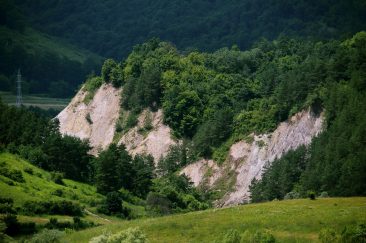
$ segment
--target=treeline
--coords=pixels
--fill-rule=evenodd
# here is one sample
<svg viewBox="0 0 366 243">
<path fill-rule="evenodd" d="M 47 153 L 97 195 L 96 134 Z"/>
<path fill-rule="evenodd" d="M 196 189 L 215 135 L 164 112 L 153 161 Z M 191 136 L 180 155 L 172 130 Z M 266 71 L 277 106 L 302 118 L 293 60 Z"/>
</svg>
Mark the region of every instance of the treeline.
<svg viewBox="0 0 366 243">
<path fill-rule="evenodd" d="M 181 49 L 192 49 L 197 48 L 202 51 L 212 51 L 222 47 L 236 44 L 241 48 L 246 49 L 261 38 L 274 39 L 281 35 L 296 37 L 310 37 L 318 39 L 337 38 L 350 35 L 366 28 L 365 5 L 362 0 L 345 1 L 347 0 L 322 0 L 281 1 L 271 0 L 235 0 L 231 1 L 219 0 L 213 0 L 169 1 L 165 0 L 151 1 L 145 0 L 125 1 L 98 1 L 94 0 L 70 1 L 47 0 L 39 1 L 19 1 L 15 3 L 29 16 L 29 20 L 39 29 L 53 35 L 62 37 L 73 43 L 106 57 L 120 58 L 128 56 L 132 46 L 145 41 L 150 38 L 157 37 L 174 43 Z"/>
<path fill-rule="evenodd" d="M 15 92 L 16 85 L 15 84 L 17 70 L 20 69 L 23 76 L 23 82 L 22 87 L 23 93 L 38 93 L 47 94 L 53 97 L 70 97 L 74 95 L 79 85 L 84 81 L 86 76 L 95 70 L 100 65 L 100 61 L 93 56 L 85 57 L 84 61 L 78 60 L 74 60 L 64 55 L 60 41 L 53 43 L 56 47 L 42 48 L 45 43 L 37 43 L 38 33 L 29 29 L 31 26 L 24 14 L 12 1 L 6 0 L 0 0 L 0 31 L 1 35 L 0 40 L 0 90 Z"/>
<path fill-rule="evenodd" d="M 19 154 L 23 157 L 41 168 L 51 171 L 56 171 L 64 174 L 65 177 L 80 181 L 90 181 L 93 169 L 91 165 L 91 156 L 87 153 L 91 149 L 87 141 L 82 141 L 77 138 L 65 135 L 61 135 L 58 128 L 57 120 L 50 120 L 31 111 L 26 108 L 18 108 L 6 105 L 0 102 L 0 146 L 2 150 L 7 149 L 9 152 Z"/>
</svg>

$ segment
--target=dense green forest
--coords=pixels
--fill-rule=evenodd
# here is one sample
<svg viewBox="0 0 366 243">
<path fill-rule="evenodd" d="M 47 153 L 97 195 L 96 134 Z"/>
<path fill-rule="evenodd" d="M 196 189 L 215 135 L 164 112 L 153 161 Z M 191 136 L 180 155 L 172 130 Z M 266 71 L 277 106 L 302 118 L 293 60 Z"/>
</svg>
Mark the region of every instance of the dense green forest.
<svg viewBox="0 0 366 243">
<path fill-rule="evenodd" d="M 182 1 L 178 0 L 150 0 L 120 1 L 116 0 L 102 1 L 93 0 L 73 1 L 43 0 L 39 1 L 27 0 L 14 0 L 29 17 L 36 28 L 53 35 L 62 37 L 73 43 L 106 57 L 123 58 L 127 56 L 133 46 L 153 37 L 157 37 L 175 44 L 179 49 L 196 48 L 202 51 L 212 51 L 225 46 L 237 45 L 242 49 L 246 49 L 261 38 L 276 39 L 279 35 L 308 37 L 319 39 L 349 36 L 358 31 L 366 29 L 366 6 L 363 0 L 303 0 L 294 2 L 290 0 L 279 1 L 273 0 L 186 0 Z"/>
</svg>

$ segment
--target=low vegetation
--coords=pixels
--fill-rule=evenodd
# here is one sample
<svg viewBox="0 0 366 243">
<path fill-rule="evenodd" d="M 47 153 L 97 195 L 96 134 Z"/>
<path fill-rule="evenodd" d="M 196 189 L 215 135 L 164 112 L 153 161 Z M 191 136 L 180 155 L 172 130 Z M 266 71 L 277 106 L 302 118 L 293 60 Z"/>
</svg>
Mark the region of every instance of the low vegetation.
<svg viewBox="0 0 366 243">
<path fill-rule="evenodd" d="M 364 209 L 366 198 L 327 198 L 314 200 L 305 199 L 295 200 L 276 201 L 258 204 L 252 204 L 222 209 L 212 209 L 198 212 L 148 219 L 133 220 L 128 222 L 123 222 L 65 235 L 63 239 L 70 242 L 87 242 L 107 230 L 113 234 L 129 228 L 139 227 L 149 242 L 218 242 L 241 242 L 239 241 L 220 241 L 233 238 L 245 240 L 252 239 L 256 242 L 263 242 L 254 239 L 268 239 L 264 242 L 323 242 L 324 230 L 331 229 L 337 237 L 347 237 L 351 239 L 365 233 L 363 225 L 366 221 L 366 214 Z M 354 242 L 361 242 L 366 238 L 357 238 L 363 240 Z"/>
</svg>

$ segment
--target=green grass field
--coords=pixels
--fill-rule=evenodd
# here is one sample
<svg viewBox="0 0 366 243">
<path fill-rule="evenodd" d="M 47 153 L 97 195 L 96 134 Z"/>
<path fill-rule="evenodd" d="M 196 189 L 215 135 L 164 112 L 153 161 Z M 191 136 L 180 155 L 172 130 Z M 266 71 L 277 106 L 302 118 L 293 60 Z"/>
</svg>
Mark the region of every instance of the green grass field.
<svg viewBox="0 0 366 243">
<path fill-rule="evenodd" d="M 78 232 L 68 232 L 62 242 L 87 242 L 92 238 L 106 231 L 114 233 L 132 227 L 140 227 L 150 242 L 212 242 L 222 237 L 224 233 L 231 229 L 235 229 L 240 233 L 247 231 L 253 233 L 259 230 L 267 230 L 275 237 L 278 242 L 317 242 L 319 233 L 322 229 L 329 228 L 335 229 L 339 233 L 347 226 L 351 226 L 366 222 L 366 197 L 355 197 L 351 198 L 326 198 L 313 200 L 307 199 L 276 201 L 265 203 L 244 205 L 235 207 L 220 209 L 212 209 L 198 212 L 153 218 L 145 218 L 128 221 L 114 217 L 86 215 L 85 219 L 103 225 Z M 10 178 L 0 175 L 0 196 L 13 198 L 16 207 L 20 207 L 26 200 L 60 200 L 65 199 L 77 202 L 95 214 L 95 208 L 92 202 L 100 201 L 104 197 L 97 193 L 95 187 L 86 184 L 64 179 L 65 186 L 56 184 L 51 180 L 51 174 L 36 167 L 15 155 L 7 153 L 0 153 L 0 166 L 5 166 L 11 170 L 20 170 L 26 182 L 9 183 Z M 51 216 L 47 215 L 33 216 L 18 215 L 20 222 L 27 222 L 31 221 L 41 224 L 47 223 L 50 217 L 56 217 L 60 220 L 72 221 L 72 217 L 66 216 Z M 132 207 L 141 207 L 133 209 L 144 217 L 144 211 L 143 206 L 128 205 Z M 57 196 L 56 190 L 62 190 L 62 197 Z"/>
<path fill-rule="evenodd" d="M 65 185 L 61 185 L 54 183 L 51 179 L 50 173 L 36 167 L 15 155 L 4 153 L 0 153 L 0 163 L 4 163 L 7 168 L 11 170 L 21 170 L 25 183 L 15 182 L 13 186 L 11 182 L 9 184 L 10 179 L 0 174 L 0 196 L 13 198 L 15 206 L 21 206 L 25 201 L 29 200 L 38 201 L 68 199 L 77 202 L 86 207 L 90 207 L 89 205 L 94 201 L 103 199 L 103 196 L 97 193 L 95 187 L 85 184 L 66 179 L 63 180 Z M 62 197 L 58 196 L 56 190 L 62 190 Z M 25 172 L 31 170 L 32 174 Z"/>
<path fill-rule="evenodd" d="M 69 234 L 63 239 L 67 242 L 88 242 L 91 238 L 103 233 L 105 231 L 117 232 L 130 227 L 140 227 L 144 232 L 150 242 L 172 242 L 176 243 L 181 242 L 212 242 L 218 239 L 226 232 L 230 229 L 235 229 L 241 232 L 247 231 L 254 232 L 259 229 L 268 230 L 272 233 L 278 242 L 317 242 L 320 230 L 327 228 L 333 228 L 340 233 L 345 226 L 358 224 L 366 221 L 366 198 L 356 197 L 354 198 L 332 198 L 318 199 L 313 201 L 309 199 L 279 201 L 257 204 L 252 204 L 222 209 L 213 209 L 204 211 L 164 217 L 148 219 L 144 219 L 115 223 Z"/>
<path fill-rule="evenodd" d="M 67 106 L 70 101 L 70 99 L 53 98 L 48 97 L 44 97 L 29 95 L 23 95 L 23 105 L 28 106 L 35 106 L 43 109 L 47 109 L 52 108 L 56 110 L 61 110 Z M 6 92 L 0 91 L 0 96 L 3 102 L 10 105 L 15 105 L 16 101 L 16 95 L 13 94 L 9 92 Z"/>
</svg>

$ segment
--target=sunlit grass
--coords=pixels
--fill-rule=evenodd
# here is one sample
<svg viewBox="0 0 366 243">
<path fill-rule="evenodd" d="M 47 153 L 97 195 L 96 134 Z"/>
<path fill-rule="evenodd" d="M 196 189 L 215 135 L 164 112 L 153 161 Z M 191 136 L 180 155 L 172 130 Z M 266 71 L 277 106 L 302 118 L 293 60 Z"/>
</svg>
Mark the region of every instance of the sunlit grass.
<svg viewBox="0 0 366 243">
<path fill-rule="evenodd" d="M 321 229 L 330 227 L 335 229 L 340 232 L 345 226 L 355 224 L 366 221 L 366 198 L 334 198 L 318 199 L 313 201 L 308 199 L 281 201 L 257 204 L 253 204 L 223 209 L 213 209 L 204 211 L 164 217 L 149 219 L 145 219 L 121 222 L 69 234 L 64 238 L 68 242 L 86 242 L 93 237 L 98 235 L 107 230 L 112 232 L 116 232 L 131 227 L 140 227 L 146 234 L 150 242 L 212 242 L 221 237 L 223 233 L 230 229 L 235 229 L 241 232 L 247 231 L 254 232 L 259 229 L 268 230 L 272 233 L 279 242 L 313 242 L 318 240 L 318 234 Z"/>
<path fill-rule="evenodd" d="M 104 197 L 96 192 L 96 188 L 90 185 L 85 184 L 66 179 L 63 180 L 66 185 L 61 185 L 54 183 L 51 179 L 50 173 L 36 167 L 26 161 L 15 155 L 4 153 L 0 153 L 0 162 L 5 162 L 7 167 L 10 169 L 16 169 L 21 171 L 25 181 L 24 183 L 16 182 L 14 186 L 8 184 L 9 179 L 1 175 L 0 176 L 0 196 L 13 198 L 15 206 L 21 206 L 26 201 L 31 200 L 35 201 L 52 200 L 59 200 L 68 199 L 79 203 L 84 206 L 88 206 L 93 201 L 100 200 Z M 62 190 L 62 196 L 57 196 L 56 190 Z M 30 169 L 34 172 L 31 175 L 23 170 Z"/>
</svg>

